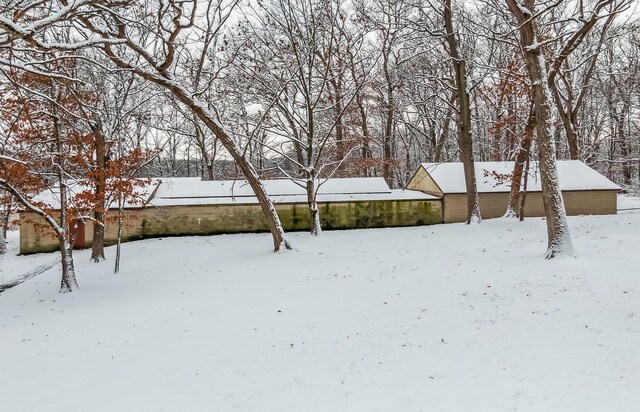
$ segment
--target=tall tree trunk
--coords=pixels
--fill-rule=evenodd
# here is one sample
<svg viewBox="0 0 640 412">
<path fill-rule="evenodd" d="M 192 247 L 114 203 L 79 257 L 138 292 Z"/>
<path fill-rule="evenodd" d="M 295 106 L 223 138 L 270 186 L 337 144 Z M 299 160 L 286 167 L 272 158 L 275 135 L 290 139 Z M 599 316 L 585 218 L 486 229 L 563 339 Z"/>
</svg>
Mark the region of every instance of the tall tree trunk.
<svg viewBox="0 0 640 412">
<path fill-rule="evenodd" d="M 310 233 L 315 236 L 319 235 L 321 231 L 319 211 L 316 199 L 316 180 L 318 173 L 314 166 L 314 148 L 315 126 L 315 120 L 313 114 L 313 109 L 307 101 L 307 129 L 305 135 L 305 152 L 304 150 L 305 160 L 304 176 L 306 179 L 306 188 L 309 212 L 310 214 Z"/>
<path fill-rule="evenodd" d="M 159 86 L 170 92 L 194 114 L 212 133 L 220 142 L 235 161 L 235 165 L 240 168 L 256 196 L 265 217 L 267 225 L 272 235 L 274 251 L 278 251 L 282 248 L 291 249 L 274 204 L 266 192 L 255 169 L 244 156 L 242 151 L 227 131 L 218 123 L 214 114 L 205 103 L 184 86 L 168 71 L 174 62 L 175 56 L 175 36 L 180 32 L 179 28 L 175 29 L 170 36 L 170 40 L 162 44 L 168 49 L 167 57 L 164 63 L 160 63 L 151 57 L 145 49 L 126 38 L 126 26 L 122 23 L 118 23 L 120 34 L 129 48 L 150 63 L 151 67 L 150 71 L 134 66 L 116 54 L 113 47 L 108 43 L 104 44 L 102 49 L 110 60 L 121 69 L 130 70 L 138 76 Z M 89 29 L 101 35 L 107 35 L 86 18 L 82 18 L 82 23 Z"/>
<path fill-rule="evenodd" d="M 568 147 L 569 151 L 569 155 L 570 159 L 575 160 L 579 160 L 579 149 L 578 134 L 575 127 L 576 119 L 571 119 L 576 117 L 576 114 L 569 111 L 565 111 L 562 107 L 562 103 L 556 103 L 556 107 L 558 107 L 558 112 L 564 128 L 566 134 Z M 560 97 L 556 98 L 555 99 L 556 91 L 553 91 L 555 101 L 560 101 Z"/>
<path fill-rule="evenodd" d="M 58 156 L 58 177 L 60 204 L 60 216 L 59 229 L 57 233 L 60 247 L 62 271 L 61 284 L 60 292 L 71 292 L 78 288 L 74 266 L 73 255 L 72 256 L 73 247 L 70 230 L 68 215 L 68 189 L 64 178 L 62 158 L 62 154 Z M 58 135 L 57 141 L 59 153 L 62 153 L 63 148 Z"/>
<path fill-rule="evenodd" d="M 319 235 L 322 231 L 321 227 L 319 210 L 317 202 L 316 183 L 316 177 L 311 173 L 307 174 L 306 188 L 308 204 L 310 216 L 310 233 L 315 236 Z"/>
<path fill-rule="evenodd" d="M 61 286 L 60 291 L 63 293 L 72 291 L 78 288 L 75 272 L 73 258 L 72 254 L 73 250 L 68 230 L 64 230 L 59 233 L 59 241 L 61 256 L 62 271 Z"/>
<path fill-rule="evenodd" d="M 504 133 L 506 128 L 497 128 L 489 133 L 493 134 L 490 157 L 490 161 L 498 161 L 502 160 L 502 154 L 501 145 L 503 138 Z M 509 99 L 505 104 L 504 99 L 505 95 L 500 95 L 499 101 L 496 106 L 496 117 L 494 123 L 496 124 L 500 124 L 503 118 L 503 112 L 505 106 L 509 110 L 510 105 Z M 508 111 L 507 116 L 509 119 L 510 114 Z M 509 132 L 507 129 L 506 131 L 507 135 Z"/>
<path fill-rule="evenodd" d="M 392 177 L 393 168 L 392 166 L 394 162 L 392 147 L 393 125 L 394 110 L 392 100 L 387 104 L 383 142 L 383 176 L 391 188 L 395 187 L 394 181 Z M 387 98 L 389 99 L 393 99 L 392 92 L 389 92 Z"/>
<path fill-rule="evenodd" d="M 383 177 L 391 188 L 395 188 L 395 183 L 392 177 L 394 160 L 393 145 L 393 141 L 395 106 L 394 85 L 389 66 L 389 61 L 391 54 L 391 49 L 388 45 L 383 52 L 383 70 L 386 84 L 385 109 L 385 116 L 383 126 Z"/>
<path fill-rule="evenodd" d="M 107 160 L 107 154 L 105 138 L 102 129 L 101 124 L 98 120 L 97 124 L 92 127 L 94 147 L 96 156 L 96 167 L 94 178 L 96 202 L 94 210 L 94 216 L 91 260 L 96 263 L 105 259 L 104 250 L 105 217 L 106 211 L 106 182 Z"/>
<path fill-rule="evenodd" d="M 196 98 L 185 88 L 175 81 L 169 73 L 163 72 L 158 76 L 136 71 L 138 75 L 163 87 L 172 93 L 176 98 L 190 109 L 192 113 L 200 119 L 220 142 L 235 161 L 235 165 L 240 169 L 253 191 L 265 216 L 267 224 L 272 236 L 274 251 L 278 251 L 282 248 L 291 249 L 274 204 L 268 195 L 255 169 L 243 155 L 241 150 L 234 141 L 230 135 L 216 120 L 204 103 Z M 131 69 L 128 65 L 120 60 L 114 55 L 108 52 L 110 58 L 121 67 Z"/>
<path fill-rule="evenodd" d="M 545 257 L 549 259 L 560 253 L 573 253 L 573 249 L 558 179 L 555 152 L 555 144 L 552 132 L 553 122 L 551 111 L 552 99 L 548 85 L 548 76 L 544 57 L 537 41 L 538 35 L 535 20 L 531 18 L 534 14 L 535 4 L 534 0 L 526 0 L 524 6 L 516 0 L 506 0 L 508 8 L 516 18 L 519 28 L 521 44 L 532 87 L 532 95 L 535 112 L 540 174 L 544 207 L 548 234 L 548 245 Z M 525 15 L 523 8 L 527 9 Z"/>
<path fill-rule="evenodd" d="M 50 105 L 54 124 L 53 133 L 54 144 L 56 145 L 55 167 L 55 171 L 59 188 L 60 216 L 59 224 L 56 230 L 60 247 L 62 272 L 60 293 L 71 292 L 78 288 L 74 267 L 72 251 L 73 246 L 71 238 L 68 214 L 68 189 L 66 181 L 65 164 L 65 156 L 67 155 L 63 141 L 63 133 L 58 112 L 58 105 L 55 103 Z M 56 102 L 60 102 L 60 94 L 51 82 L 51 96 Z"/>
<path fill-rule="evenodd" d="M 535 118 L 535 113 L 532 107 L 529 115 L 527 123 L 524 130 L 522 140 L 515 159 L 514 170 L 512 174 L 509 201 L 505 217 L 519 217 L 519 200 L 525 167 L 528 163 L 530 158 L 530 152 L 536 125 Z"/>
<path fill-rule="evenodd" d="M 7 250 L 6 237 L 6 233 L 5 218 L 6 212 L 4 211 L 0 211 L 0 255 L 4 254 Z"/>
<path fill-rule="evenodd" d="M 443 123 L 442 132 L 438 141 L 436 142 L 434 150 L 434 162 L 439 164 L 442 160 L 442 155 L 445 143 L 448 137 L 449 133 L 451 120 L 453 115 L 453 105 L 455 102 L 457 94 L 455 90 L 452 90 L 449 102 L 450 103 L 447 107 L 447 111 Z"/>
<path fill-rule="evenodd" d="M 120 269 L 121 251 L 121 247 L 123 231 L 124 222 L 123 215 L 123 205 L 124 207 L 123 201 L 122 194 L 120 194 L 118 200 L 118 223 L 117 236 L 116 253 L 114 271 L 115 274 L 119 273 Z"/>
<path fill-rule="evenodd" d="M 369 160 L 372 156 L 370 146 L 370 140 L 371 140 L 368 127 L 368 119 L 364 101 L 360 88 L 356 88 L 355 95 L 355 101 L 360 116 L 362 135 L 362 158 L 364 166 L 363 165 L 362 172 L 364 177 L 370 177 L 369 168 Z M 349 66 L 353 80 L 357 85 L 358 79 L 356 72 L 355 63 L 352 56 Z"/>
<path fill-rule="evenodd" d="M 342 117 L 343 113 L 342 79 L 336 79 L 331 82 L 334 88 L 335 100 L 333 108 L 335 123 L 336 154 L 338 160 L 342 160 L 345 155 L 343 121 Z"/>
<path fill-rule="evenodd" d="M 623 183 L 628 186 L 632 185 L 631 184 L 631 170 L 630 163 L 628 159 L 630 153 L 624 128 L 625 128 L 624 122 L 626 110 L 628 110 L 626 104 L 624 109 L 620 111 L 615 118 L 617 135 L 616 140 L 620 148 L 620 155 L 623 162 L 622 167 Z"/>
<path fill-rule="evenodd" d="M 525 216 L 525 209 L 527 190 L 528 186 L 528 182 L 530 163 L 530 157 L 527 157 L 525 164 L 524 173 L 523 183 L 519 194 L 519 198 L 518 213 L 519 221 L 523 221 Z"/>
<path fill-rule="evenodd" d="M 213 162 L 211 161 L 209 153 L 206 146 L 206 136 L 203 132 L 198 124 L 196 119 L 194 119 L 196 139 L 196 143 L 200 151 L 205 173 L 203 174 L 202 179 L 210 181 L 214 179 Z"/>
<path fill-rule="evenodd" d="M 549 84 L 555 104 L 557 108 L 566 133 L 570 158 L 577 161 L 580 157 L 580 153 L 578 127 L 578 112 L 583 106 L 590 81 L 595 72 L 598 56 L 607 38 L 606 34 L 609 28 L 610 28 L 617 13 L 610 13 L 607 18 L 600 32 L 600 36 L 596 49 L 596 53 L 591 57 L 583 76 L 579 89 L 577 91 L 577 97 L 574 96 L 573 86 L 565 73 L 560 73 L 561 66 L 570 52 L 570 48 L 554 62 L 554 70 L 556 74 Z M 590 19 L 590 22 L 586 22 L 580 30 L 586 34 L 595 25 L 597 12 L 595 12 Z M 564 96 L 565 102 L 564 102 L 555 80 L 558 74 L 566 86 L 566 91 Z"/>
<path fill-rule="evenodd" d="M 371 138 L 368 127 L 368 119 L 365 107 L 364 106 L 363 100 L 359 90 L 356 90 L 356 102 L 361 121 L 362 139 L 362 158 L 364 163 L 363 172 L 363 177 L 370 177 L 370 168 L 369 161 L 372 156 L 370 145 Z"/>
<path fill-rule="evenodd" d="M 556 82 L 549 82 L 549 88 L 552 96 L 566 135 L 569 152 L 569 157 L 573 160 L 579 159 L 578 134 L 575 127 L 575 119 L 571 119 L 577 115 L 572 111 L 573 99 L 573 90 L 567 90 L 566 95 L 567 103 L 567 107 L 565 108 Z"/>
<path fill-rule="evenodd" d="M 73 248 L 71 237 L 68 215 L 68 189 L 64 178 L 62 152 L 63 148 L 59 134 L 56 139 L 59 152 L 58 159 L 59 164 L 57 166 L 58 170 L 57 174 L 59 187 L 60 213 L 59 229 L 57 233 L 60 248 L 62 269 L 61 286 L 60 292 L 71 292 L 78 288 L 75 272 L 72 252 Z"/>
<path fill-rule="evenodd" d="M 457 92 L 459 113 L 458 130 L 458 139 L 464 171 L 467 194 L 467 218 L 466 223 L 468 224 L 472 221 L 481 222 L 481 217 L 473 154 L 471 111 L 470 97 L 468 92 L 466 68 L 466 61 L 462 57 L 458 50 L 458 44 L 453 27 L 451 5 L 451 0 L 445 0 L 444 5 L 444 19 L 446 34 L 446 38 L 455 73 L 455 80 Z"/>
<path fill-rule="evenodd" d="M 118 208 L 117 235 L 116 252 L 114 268 L 114 274 L 119 273 L 120 269 L 122 234 L 123 236 L 124 218 L 123 220 L 124 212 L 123 213 L 124 205 L 124 196 L 121 190 L 118 194 Z M 118 159 L 119 157 L 120 159 L 123 155 L 122 139 L 120 138 L 117 142 Z M 119 180 L 123 178 L 121 171 L 117 177 Z"/>
</svg>

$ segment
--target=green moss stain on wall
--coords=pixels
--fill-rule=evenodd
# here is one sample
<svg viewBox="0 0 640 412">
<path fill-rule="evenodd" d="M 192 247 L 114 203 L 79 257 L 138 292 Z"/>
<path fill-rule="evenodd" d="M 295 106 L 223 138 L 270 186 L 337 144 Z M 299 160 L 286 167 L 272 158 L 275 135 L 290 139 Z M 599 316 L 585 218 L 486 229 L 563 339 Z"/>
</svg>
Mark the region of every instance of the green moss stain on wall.
<svg viewBox="0 0 640 412">
<path fill-rule="evenodd" d="M 441 210 L 439 201 L 390 201 L 359 202 L 326 204 L 321 206 L 321 217 L 324 228 L 328 230 L 336 229 L 369 228 L 411 226 L 441 223 Z"/>
<path fill-rule="evenodd" d="M 130 240 L 163 236 L 202 235 L 231 233 L 262 232 L 269 231 L 261 208 L 257 205 L 204 205 L 194 206 L 152 207 L 140 210 L 129 218 L 123 240 Z M 436 224 L 442 222 L 442 210 L 440 200 L 390 200 L 341 203 L 320 203 L 321 222 L 323 229 L 355 229 Z M 284 228 L 288 231 L 304 231 L 309 230 L 310 215 L 306 204 L 281 204 L 276 207 Z M 56 239 L 47 239 L 31 226 L 24 226 L 24 240 L 21 228 L 21 253 L 33 253 L 56 250 L 58 247 Z M 113 244 L 116 240 L 116 224 L 106 226 L 105 245 Z M 91 238 L 90 228 L 86 227 L 87 241 Z"/>
<path fill-rule="evenodd" d="M 133 237 L 147 237 L 169 235 L 211 234 L 254 232 L 268 231 L 268 227 L 259 205 L 209 205 L 207 206 L 169 207 L 145 211 L 143 220 L 139 230 Z M 355 202 L 347 203 L 329 203 L 319 204 L 323 229 L 350 229 L 424 225 L 442 223 L 440 201 L 390 201 Z M 281 204 L 276 207 L 284 228 L 289 231 L 303 231 L 309 229 L 310 219 L 307 204 Z"/>
</svg>

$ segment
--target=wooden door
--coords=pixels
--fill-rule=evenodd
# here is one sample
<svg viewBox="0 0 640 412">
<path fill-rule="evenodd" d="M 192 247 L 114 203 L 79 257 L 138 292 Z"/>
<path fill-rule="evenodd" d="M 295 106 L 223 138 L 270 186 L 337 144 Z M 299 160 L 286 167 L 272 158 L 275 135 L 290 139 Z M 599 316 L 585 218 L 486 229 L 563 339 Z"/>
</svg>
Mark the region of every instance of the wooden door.
<svg viewBox="0 0 640 412">
<path fill-rule="evenodd" d="M 85 240 L 85 225 L 83 221 L 79 219 L 73 219 L 70 225 L 70 233 L 73 240 L 73 249 L 82 249 L 86 247 Z"/>
</svg>

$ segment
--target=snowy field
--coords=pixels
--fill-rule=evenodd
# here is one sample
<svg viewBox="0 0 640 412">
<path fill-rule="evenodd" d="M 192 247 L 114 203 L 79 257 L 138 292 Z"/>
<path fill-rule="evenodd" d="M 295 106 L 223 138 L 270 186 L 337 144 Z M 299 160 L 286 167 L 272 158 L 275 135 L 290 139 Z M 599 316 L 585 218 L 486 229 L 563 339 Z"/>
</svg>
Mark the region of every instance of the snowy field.
<svg viewBox="0 0 640 412">
<path fill-rule="evenodd" d="M 304 233 L 290 234 L 297 251 L 273 254 L 267 234 L 155 239 L 123 244 L 122 274 L 112 275 L 114 248 L 107 248 L 108 262 L 90 264 L 88 250 L 75 253 L 80 292 L 60 295 L 58 266 L 0 294 L 0 408 L 1 412 L 199 411 L 639 411 L 640 405 L 640 210 L 630 210 L 615 216 L 569 218 L 577 256 L 544 261 L 546 230 L 543 219 L 529 219 L 523 223 L 498 219 L 471 226 L 456 224 L 414 228 L 327 232 L 315 239 Z M 11 233 L 11 253 L 0 258 L 0 284 L 56 261 L 57 254 L 16 256 L 17 236 Z"/>
</svg>

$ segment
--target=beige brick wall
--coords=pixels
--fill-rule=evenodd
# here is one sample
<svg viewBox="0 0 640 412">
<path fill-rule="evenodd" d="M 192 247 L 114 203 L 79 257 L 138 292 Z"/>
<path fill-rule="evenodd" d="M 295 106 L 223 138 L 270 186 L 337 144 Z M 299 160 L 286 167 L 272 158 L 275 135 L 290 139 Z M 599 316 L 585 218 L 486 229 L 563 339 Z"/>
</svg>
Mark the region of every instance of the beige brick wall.
<svg viewBox="0 0 640 412">
<path fill-rule="evenodd" d="M 29 253 L 46 252 L 57 250 L 59 245 L 55 233 L 43 219 L 34 213 L 30 212 L 22 212 L 20 215 L 20 253 Z M 135 235 L 142 220 L 142 214 L 143 210 L 139 209 L 133 210 L 126 210 L 124 215 L 123 238 L 129 238 Z M 116 243 L 117 235 L 117 212 L 109 212 L 107 222 L 105 226 L 105 243 L 110 244 Z M 86 246 L 90 247 L 92 243 L 93 221 L 85 220 L 85 232 Z"/>
<path fill-rule="evenodd" d="M 563 193 L 563 198 L 568 215 L 604 215 L 617 213 L 617 193 L 613 191 L 568 191 Z M 508 193 L 481 193 L 479 197 L 482 219 L 501 217 L 505 214 L 508 200 Z M 444 223 L 466 222 L 467 207 L 465 194 L 446 194 L 444 198 Z M 540 192 L 527 193 L 525 208 L 525 216 L 534 217 L 544 216 L 544 208 Z"/>
<path fill-rule="evenodd" d="M 216 205 L 214 206 L 178 206 L 158 208 L 154 207 L 126 211 L 124 236 L 125 240 L 140 238 L 177 235 L 194 235 L 268 231 L 263 213 L 258 205 Z M 440 200 L 420 200 L 402 201 L 398 200 L 340 203 L 325 203 L 319 205 L 323 229 L 340 229 L 409 226 L 441 223 L 443 217 Z M 21 253 L 32 253 L 58 250 L 58 245 L 53 230 L 48 227 L 41 218 L 32 213 L 22 213 L 21 218 L 21 230 L 20 249 Z M 307 205 L 282 204 L 277 206 L 278 213 L 286 230 L 309 230 L 309 214 Z M 105 244 L 114 244 L 117 238 L 117 224 L 114 219 L 116 212 L 108 212 L 109 219 L 105 228 Z M 93 223 L 87 220 L 85 229 L 86 247 L 91 246 Z"/>
</svg>

